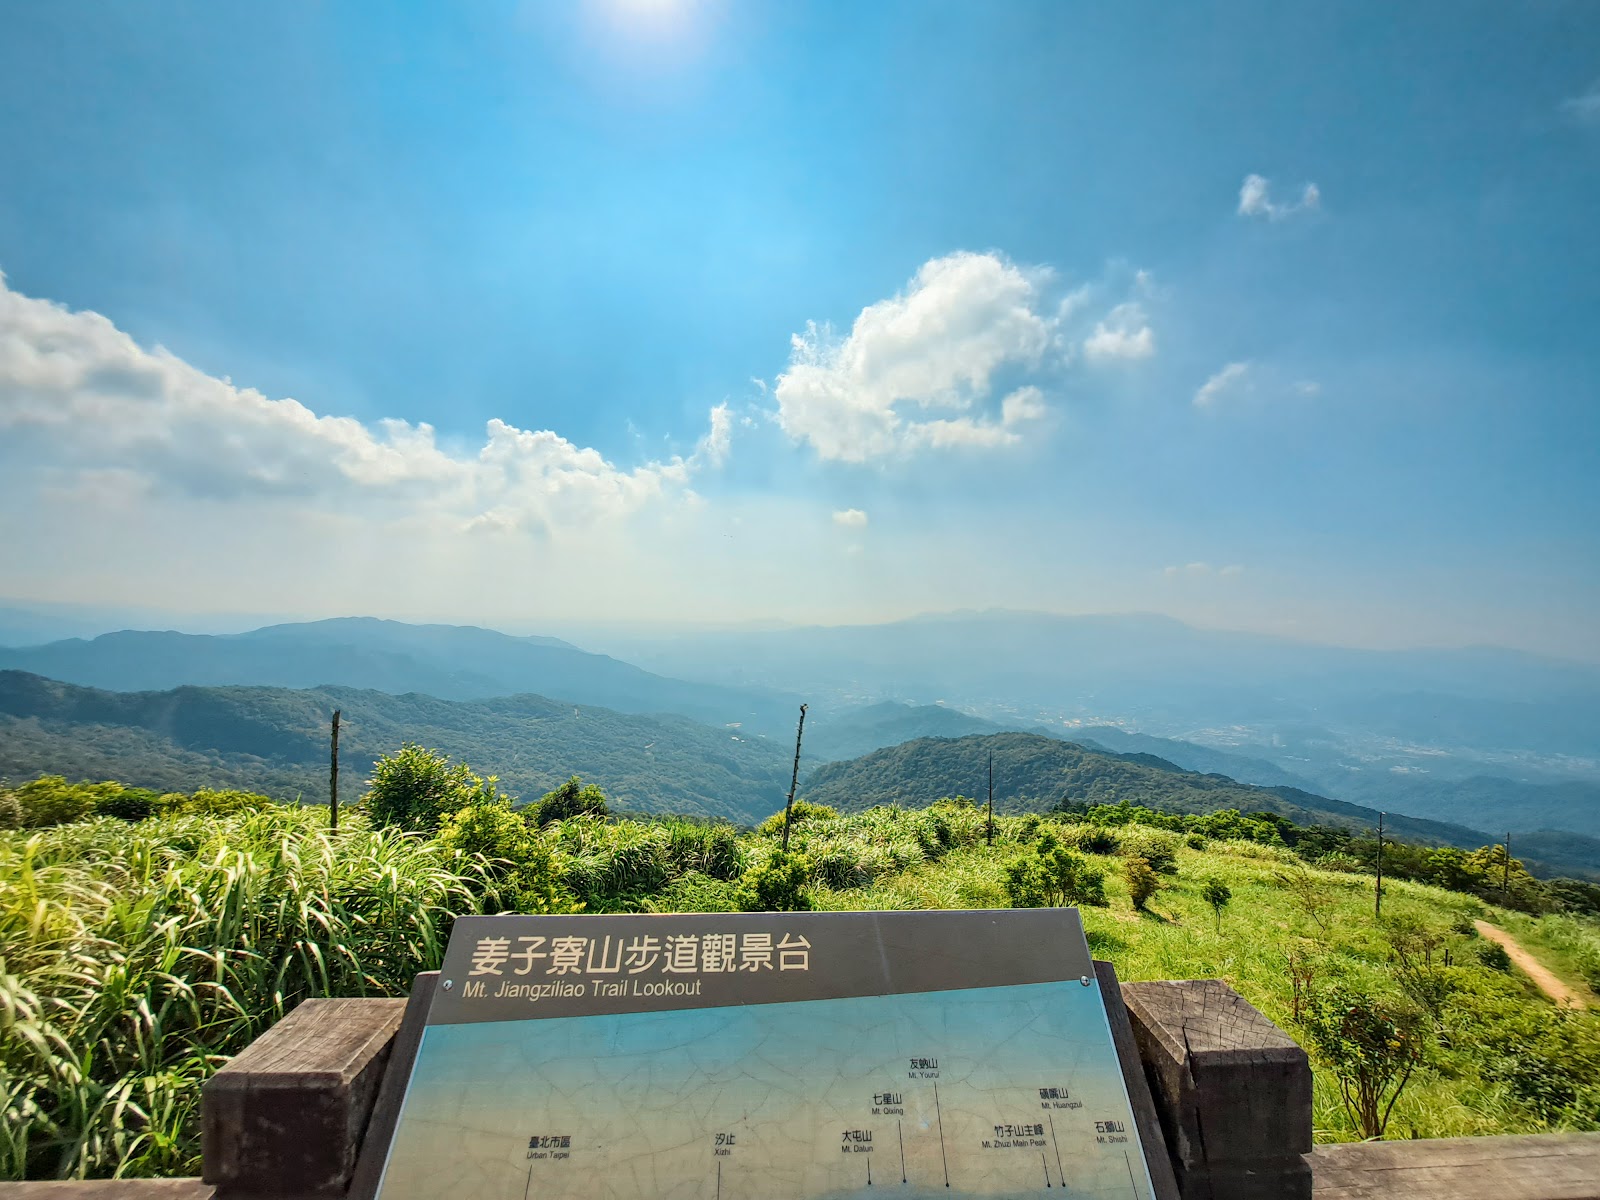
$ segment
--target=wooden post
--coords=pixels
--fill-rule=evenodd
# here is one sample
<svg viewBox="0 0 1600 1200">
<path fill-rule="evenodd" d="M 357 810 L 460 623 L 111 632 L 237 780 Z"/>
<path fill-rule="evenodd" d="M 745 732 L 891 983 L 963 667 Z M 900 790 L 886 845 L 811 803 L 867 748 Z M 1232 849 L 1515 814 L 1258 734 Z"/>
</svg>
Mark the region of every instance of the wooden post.
<svg viewBox="0 0 1600 1200">
<path fill-rule="evenodd" d="M 800 710 L 791 787 L 786 804 L 781 847 L 781 852 L 786 854 L 788 849 L 792 808 L 797 784 L 804 721 L 808 705 L 802 703 Z"/>
<path fill-rule="evenodd" d="M 1386 814 L 1380 811 L 1377 838 L 1376 871 L 1375 900 L 1375 918 L 1381 917 L 1382 874 L 1383 839 L 1383 822 Z"/>
<path fill-rule="evenodd" d="M 1509 907 L 1509 869 L 1511 858 L 1509 845 L 1511 837 L 1509 830 L 1506 835 L 1504 846 L 1504 855 L 1502 893 L 1502 902 L 1504 907 Z"/>
<path fill-rule="evenodd" d="M 986 838 L 986 845 L 992 848 L 992 842 L 994 829 L 993 820 L 993 755 L 991 750 L 988 756 L 988 792 Z"/>
<path fill-rule="evenodd" d="M 341 714 L 341 710 L 335 709 L 332 715 L 331 730 L 330 793 L 330 832 L 337 833 L 338 828 L 338 775 L 339 769 L 338 748 Z"/>
</svg>

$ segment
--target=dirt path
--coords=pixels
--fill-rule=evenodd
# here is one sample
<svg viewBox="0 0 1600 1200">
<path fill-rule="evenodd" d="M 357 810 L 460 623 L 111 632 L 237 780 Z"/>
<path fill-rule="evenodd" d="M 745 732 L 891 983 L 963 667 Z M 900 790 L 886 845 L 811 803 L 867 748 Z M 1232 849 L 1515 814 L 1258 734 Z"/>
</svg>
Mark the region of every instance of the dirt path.
<svg viewBox="0 0 1600 1200">
<path fill-rule="evenodd" d="M 1473 923 L 1481 935 L 1503 947 L 1515 965 L 1533 979 L 1537 986 L 1560 1006 L 1581 1009 L 1586 1007 L 1582 997 L 1556 976 L 1507 932 L 1484 921 L 1478 920 Z"/>
</svg>

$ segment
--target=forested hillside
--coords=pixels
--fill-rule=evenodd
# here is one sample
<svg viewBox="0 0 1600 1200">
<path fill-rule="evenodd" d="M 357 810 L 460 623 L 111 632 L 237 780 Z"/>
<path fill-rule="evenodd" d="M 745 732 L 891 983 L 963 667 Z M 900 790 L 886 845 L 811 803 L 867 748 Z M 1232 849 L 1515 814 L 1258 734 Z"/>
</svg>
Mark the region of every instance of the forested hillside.
<svg viewBox="0 0 1600 1200">
<path fill-rule="evenodd" d="M 996 805 L 1002 812 L 1045 812 L 1061 803 L 1116 804 L 1125 801 L 1168 812 L 1208 812 L 1226 808 L 1277 813 L 1296 822 L 1370 828 L 1377 823 L 1378 812 L 1293 788 L 1261 788 L 1240 784 L 1224 776 L 1193 773 L 1152 755 L 1111 755 L 1036 734 L 1009 733 L 953 739 L 926 738 L 877 751 L 853 761 L 822 766 L 807 779 L 805 793 L 808 800 L 853 812 L 884 804 L 920 804 L 945 795 L 985 796 L 988 756 L 993 753 Z M 1421 842 L 1477 848 L 1493 838 L 1468 827 L 1389 814 L 1386 826 L 1397 835 Z M 1582 865 L 1600 869 L 1600 859 Z"/>
<path fill-rule="evenodd" d="M 113 692 L 73 686 L 15 671 L 0 671 L 0 777 L 21 780 L 43 772 L 77 778 L 117 778 L 135 786 L 188 791 L 198 786 L 241 787 L 281 797 L 320 800 L 327 795 L 329 718 L 334 708 L 342 709 L 341 753 L 349 795 L 355 795 L 375 759 L 410 740 L 468 759 L 513 794 L 538 796 L 575 773 L 603 786 L 619 807 L 752 821 L 780 803 L 790 783 L 787 754 L 771 744 L 679 717 L 631 715 L 528 695 L 464 702 L 349 688 L 185 687 L 163 692 Z"/>
</svg>

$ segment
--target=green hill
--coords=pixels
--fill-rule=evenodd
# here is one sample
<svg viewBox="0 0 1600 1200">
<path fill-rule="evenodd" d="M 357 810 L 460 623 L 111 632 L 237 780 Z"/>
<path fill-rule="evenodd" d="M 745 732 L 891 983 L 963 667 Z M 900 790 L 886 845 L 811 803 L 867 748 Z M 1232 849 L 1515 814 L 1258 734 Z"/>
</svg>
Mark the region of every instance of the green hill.
<svg viewBox="0 0 1600 1200">
<path fill-rule="evenodd" d="M 852 761 L 822 765 L 806 779 L 805 798 L 852 813 L 883 804 L 921 805 L 943 796 L 984 796 L 988 756 L 993 753 L 996 808 L 1007 813 L 1048 811 L 1064 802 L 1089 805 L 1128 802 L 1167 812 L 1208 812 L 1229 808 L 1276 813 L 1301 824 L 1328 824 L 1367 830 L 1377 825 L 1378 811 L 1287 787 L 1264 788 L 1241 784 L 1224 776 L 1187 771 L 1153 754 L 1107 754 L 1037 734 L 1005 733 L 954 738 L 924 738 L 871 753 Z M 1386 825 L 1396 836 L 1423 843 L 1478 847 L 1494 839 L 1468 827 L 1389 814 Z M 1587 865 L 1600 869 L 1600 858 Z"/>
<path fill-rule="evenodd" d="M 506 791 L 535 798 L 575 773 L 602 786 L 620 808 L 722 817 L 739 822 L 754 821 L 781 803 L 790 782 L 785 752 L 769 743 L 673 716 L 632 715 L 529 695 L 465 702 L 350 688 L 185 687 L 159 692 L 115 692 L 79 687 L 16 671 L 0 671 L 0 778 L 21 780 L 44 772 L 78 778 L 115 778 L 133 786 L 188 791 L 200 786 L 245 788 L 280 797 L 320 800 L 327 795 L 329 718 L 334 708 L 342 709 L 341 755 L 346 798 L 354 798 L 376 758 L 413 740 L 470 762 L 480 773 L 499 775 Z"/>
</svg>

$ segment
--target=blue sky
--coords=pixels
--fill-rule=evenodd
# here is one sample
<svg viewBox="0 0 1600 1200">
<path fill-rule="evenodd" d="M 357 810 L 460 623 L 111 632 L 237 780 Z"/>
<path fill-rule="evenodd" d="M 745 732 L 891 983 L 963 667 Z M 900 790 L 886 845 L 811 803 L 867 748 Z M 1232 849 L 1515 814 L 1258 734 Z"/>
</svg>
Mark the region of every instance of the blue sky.
<svg viewBox="0 0 1600 1200">
<path fill-rule="evenodd" d="M 868 621 L 957 606 L 1166 612 L 1198 623 L 1381 646 L 1489 641 L 1600 659 L 1600 338 L 1600 18 L 1589 5 L 734 4 L 717 0 L 557 0 L 527 5 L 14 5 L 0 14 L 0 526 L 14 601 L 138 602 L 179 612 L 375 613 L 523 626 L 572 619 Z"/>
</svg>

